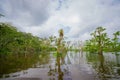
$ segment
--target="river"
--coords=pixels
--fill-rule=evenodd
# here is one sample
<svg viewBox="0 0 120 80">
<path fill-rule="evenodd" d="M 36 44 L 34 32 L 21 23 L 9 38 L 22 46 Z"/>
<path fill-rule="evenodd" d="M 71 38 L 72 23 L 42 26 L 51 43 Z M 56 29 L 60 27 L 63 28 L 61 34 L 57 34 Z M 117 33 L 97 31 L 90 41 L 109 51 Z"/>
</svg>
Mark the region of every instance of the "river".
<svg viewBox="0 0 120 80">
<path fill-rule="evenodd" d="M 22 59 L 20 59 L 21 64 L 18 63 L 12 64 L 13 61 L 11 59 L 11 63 L 9 62 L 12 66 L 12 67 L 7 65 L 7 63 L 6 61 L 6 65 L 1 64 L 0 67 L 1 74 L 0 75 L 1 76 L 0 80 L 120 80 L 120 52 L 116 53 L 103 53 L 103 55 L 93 54 L 95 53 L 79 52 L 69 51 L 66 53 L 59 54 L 61 55 L 57 57 L 55 52 L 45 52 L 41 53 L 37 56 L 36 57 L 27 59 L 27 61 Z M 16 66 L 17 65 L 19 66 Z"/>
</svg>

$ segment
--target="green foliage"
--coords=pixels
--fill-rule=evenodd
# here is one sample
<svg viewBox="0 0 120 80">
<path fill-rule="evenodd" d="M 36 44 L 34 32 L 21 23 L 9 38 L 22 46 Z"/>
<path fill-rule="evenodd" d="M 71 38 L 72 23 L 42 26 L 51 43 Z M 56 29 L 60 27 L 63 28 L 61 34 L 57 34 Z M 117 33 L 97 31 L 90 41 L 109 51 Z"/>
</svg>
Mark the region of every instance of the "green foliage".
<svg viewBox="0 0 120 80">
<path fill-rule="evenodd" d="M 118 51 L 116 52 L 120 51 L 120 46 L 119 37 L 117 36 L 120 36 L 120 31 L 118 31 L 113 34 L 115 36 L 113 37 L 115 38 L 111 39 L 106 35 L 108 34 L 104 32 L 106 29 L 102 27 L 100 27 L 96 28 L 96 30 L 92 33 L 91 34 L 92 38 L 88 40 L 86 40 L 84 48 L 85 51 L 88 51 L 92 53 L 102 53 L 104 51 L 108 51 L 106 52 L 113 51 Z"/>
<path fill-rule="evenodd" d="M 120 35 L 120 31 L 116 31 L 118 32 L 113 33 L 114 37 L 112 40 L 112 50 L 116 52 L 120 51 L 120 41 L 119 43 L 120 38 L 119 40 Z"/>
<path fill-rule="evenodd" d="M 30 63 L 31 67 L 33 63 L 36 63 L 34 58 L 35 57 L 40 58 L 39 57 L 41 56 L 38 57 L 39 53 L 41 54 L 43 52 L 42 56 L 44 56 L 48 54 L 49 53 L 45 54 L 44 55 L 44 51 L 45 53 L 53 50 L 54 52 L 56 49 L 55 47 L 50 44 L 54 41 L 55 41 L 56 38 L 55 37 L 49 38 L 41 38 L 34 36 L 29 33 L 19 32 L 15 27 L 8 23 L 0 23 L 0 61 L 2 65 L 1 67 L 0 65 L 0 76 L 4 73 L 8 73 L 15 68 L 20 68 L 24 67 L 26 68 L 30 67 L 28 66 Z M 43 60 L 48 62 L 48 60 L 47 60 L 50 57 L 48 57 Z M 11 68 L 6 68 L 9 67 Z M 17 71 L 16 69 L 15 71 Z M 14 72 L 13 70 L 12 72 Z"/>
<path fill-rule="evenodd" d="M 0 57 L 4 56 L 2 55 L 13 54 L 17 56 L 22 56 L 26 57 L 26 56 L 35 54 L 36 53 L 40 53 L 40 51 L 49 50 L 55 50 L 55 48 L 50 45 L 51 43 L 49 39 L 45 39 L 39 38 L 35 36 L 32 36 L 30 33 L 18 32 L 16 28 L 10 24 L 4 23 L 0 23 Z"/>
<path fill-rule="evenodd" d="M 59 37 L 63 37 L 64 36 L 64 32 L 63 29 L 60 29 L 59 32 Z"/>
</svg>

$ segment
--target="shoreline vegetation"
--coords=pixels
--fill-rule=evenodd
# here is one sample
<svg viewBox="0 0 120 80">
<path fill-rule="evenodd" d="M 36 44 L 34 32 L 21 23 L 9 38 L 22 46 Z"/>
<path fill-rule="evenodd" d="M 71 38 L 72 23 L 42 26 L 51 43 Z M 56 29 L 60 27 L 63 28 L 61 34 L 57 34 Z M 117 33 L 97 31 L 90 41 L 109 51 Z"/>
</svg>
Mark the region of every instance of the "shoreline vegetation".
<svg viewBox="0 0 120 80">
<path fill-rule="evenodd" d="M 66 50 L 71 50 L 76 51 L 74 50 L 78 51 L 80 50 L 92 52 L 101 52 L 102 54 L 102 51 L 109 52 L 120 52 L 120 31 L 117 31 L 113 33 L 113 38 L 109 38 L 107 33 L 105 31 L 106 29 L 102 27 L 97 27 L 95 31 L 94 32 L 89 35 L 91 35 L 91 39 L 87 40 L 82 42 L 83 41 L 76 42 L 76 44 L 72 44 L 71 46 L 71 41 L 66 41 L 64 37 L 63 38 L 64 33 L 63 29 L 59 30 L 59 38 L 58 38 L 55 36 L 51 36 L 47 38 L 42 38 L 35 36 L 34 36 L 30 33 L 21 32 L 16 29 L 17 28 L 8 23 L 2 23 L 1 21 L 0 26 L 0 52 L 3 54 L 0 54 L 0 55 L 5 54 L 12 54 L 12 53 L 16 54 L 16 57 L 19 54 L 21 54 L 25 56 L 28 54 L 26 53 L 39 53 L 41 51 L 55 51 L 57 50 L 57 46 L 61 43 L 61 40 L 63 40 L 61 45 L 65 47 Z M 77 45 L 77 47 L 74 46 Z"/>
<path fill-rule="evenodd" d="M 82 51 L 86 52 L 100 54 L 101 56 L 103 52 L 120 52 L 120 31 L 117 31 L 113 33 L 113 38 L 109 38 L 107 33 L 105 31 L 106 29 L 102 27 L 98 27 L 94 32 L 89 35 L 91 35 L 91 39 L 87 40 L 82 43 L 83 42 L 78 42 L 77 44 L 77 48 L 76 46 L 75 48 L 76 44 L 71 44 L 71 41 L 66 41 L 66 39 L 64 37 L 64 30 L 62 29 L 59 30 L 59 35 L 58 39 L 56 36 L 51 36 L 47 38 L 40 38 L 36 36 L 34 36 L 30 33 L 21 32 L 16 29 L 15 27 L 10 24 L 1 22 L 0 25 L 0 61 L 2 65 L 4 65 L 5 66 L 0 66 L 0 78 L 4 74 L 10 73 L 9 69 L 6 68 L 9 67 L 15 72 L 14 68 L 18 68 L 18 70 L 20 70 L 20 66 L 25 68 L 26 69 L 29 67 L 23 63 L 21 62 L 29 63 L 27 64 L 32 66 L 32 64 L 37 62 L 36 56 L 39 56 L 39 54 L 48 55 L 46 54 L 42 54 L 45 52 L 55 51 L 56 53 L 55 55 L 59 56 L 63 53 L 65 53 L 68 51 Z M 60 65 L 58 65 L 59 70 L 61 73 L 60 69 Z M 22 62 L 21 60 L 22 58 Z M 59 61 L 59 58 L 58 59 Z"/>
</svg>

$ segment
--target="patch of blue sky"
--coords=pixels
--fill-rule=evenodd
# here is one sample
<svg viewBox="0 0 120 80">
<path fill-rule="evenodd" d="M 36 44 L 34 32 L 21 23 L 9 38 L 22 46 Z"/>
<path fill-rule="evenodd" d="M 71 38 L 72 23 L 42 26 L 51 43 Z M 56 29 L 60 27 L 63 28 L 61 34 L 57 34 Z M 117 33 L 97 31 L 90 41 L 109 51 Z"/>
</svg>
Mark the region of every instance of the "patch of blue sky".
<svg viewBox="0 0 120 80">
<path fill-rule="evenodd" d="M 62 7 L 67 8 L 68 8 L 68 4 L 67 6 L 68 0 L 58 0 L 57 3 L 58 1 L 58 5 L 56 9 L 57 10 L 61 10 Z"/>
<path fill-rule="evenodd" d="M 120 5 L 120 0 L 103 0 L 99 2 L 103 5 L 107 5 L 111 6 Z"/>
<path fill-rule="evenodd" d="M 71 28 L 69 26 L 61 24 L 58 24 L 58 26 L 59 28 L 64 30 L 64 33 L 68 33 L 69 32 Z"/>
</svg>

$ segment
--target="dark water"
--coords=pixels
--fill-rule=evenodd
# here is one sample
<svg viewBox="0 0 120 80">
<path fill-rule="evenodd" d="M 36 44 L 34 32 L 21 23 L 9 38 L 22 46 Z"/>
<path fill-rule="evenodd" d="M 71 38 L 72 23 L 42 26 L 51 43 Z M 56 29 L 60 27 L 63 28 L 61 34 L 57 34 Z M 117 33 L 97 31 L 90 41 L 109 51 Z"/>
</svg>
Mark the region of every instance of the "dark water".
<svg viewBox="0 0 120 80">
<path fill-rule="evenodd" d="M 94 53 L 78 52 L 70 52 L 59 54 L 59 55 L 55 52 L 44 52 L 39 55 L 32 57 L 26 58 L 28 59 L 21 58 L 16 62 L 15 63 L 16 59 L 12 58 L 8 58 L 9 61 L 6 61 L 8 60 L 2 62 L 2 60 L 1 59 L 0 72 L 0 76 L 1 76 L 0 80 L 120 80 L 120 52 L 118 53 L 103 53 L 103 55 L 93 54 Z"/>
</svg>

